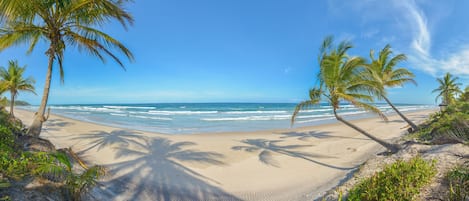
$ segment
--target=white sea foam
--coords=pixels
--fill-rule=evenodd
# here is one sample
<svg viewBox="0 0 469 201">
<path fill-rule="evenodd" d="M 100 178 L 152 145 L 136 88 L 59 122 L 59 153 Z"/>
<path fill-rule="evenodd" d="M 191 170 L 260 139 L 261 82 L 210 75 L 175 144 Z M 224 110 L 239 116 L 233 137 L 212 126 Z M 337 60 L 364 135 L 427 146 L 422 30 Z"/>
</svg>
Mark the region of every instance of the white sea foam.
<svg viewBox="0 0 469 201">
<path fill-rule="evenodd" d="M 115 116 L 122 116 L 127 117 L 128 115 L 127 114 L 117 113 L 109 113 L 110 115 Z"/>
<path fill-rule="evenodd" d="M 152 107 L 136 106 L 103 106 L 104 108 L 119 109 L 156 109 L 156 107 Z"/>
<path fill-rule="evenodd" d="M 184 115 L 201 114 L 215 114 L 219 112 L 217 111 L 165 111 L 152 110 L 148 111 L 148 114 L 168 115 Z"/>
<path fill-rule="evenodd" d="M 170 121 L 172 120 L 172 118 L 158 117 L 145 116 L 137 115 L 130 115 L 130 117 L 138 118 L 147 119 L 159 120 Z"/>
<path fill-rule="evenodd" d="M 207 121 L 258 121 L 277 120 L 285 120 L 291 118 L 291 116 L 289 115 L 273 115 L 271 116 L 253 116 L 235 117 L 216 118 L 203 118 L 200 120 Z"/>
<path fill-rule="evenodd" d="M 330 109 L 313 109 L 305 110 L 301 110 L 301 113 L 306 113 L 317 112 L 332 111 L 332 108 L 328 108 Z"/>
<path fill-rule="evenodd" d="M 276 114 L 287 113 L 287 111 L 226 111 L 228 112 L 224 112 L 222 113 L 229 114 Z"/>
</svg>

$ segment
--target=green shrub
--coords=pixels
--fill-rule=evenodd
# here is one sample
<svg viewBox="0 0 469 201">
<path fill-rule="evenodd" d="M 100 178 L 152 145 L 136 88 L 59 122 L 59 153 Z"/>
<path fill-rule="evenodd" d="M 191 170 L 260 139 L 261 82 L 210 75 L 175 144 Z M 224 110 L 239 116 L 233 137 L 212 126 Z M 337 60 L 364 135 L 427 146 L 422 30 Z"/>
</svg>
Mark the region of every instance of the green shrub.
<svg viewBox="0 0 469 201">
<path fill-rule="evenodd" d="M 422 127 L 420 131 L 413 134 L 409 137 L 420 139 L 418 140 L 429 142 L 436 144 L 455 143 L 459 142 L 468 143 L 469 141 L 469 102 L 458 102 L 453 105 L 448 106 L 444 112 L 438 112 L 432 115 Z"/>
<path fill-rule="evenodd" d="M 10 147 L 10 148 L 14 146 L 14 142 L 15 138 L 10 129 L 2 125 L 0 125 L 0 148 L 3 148 Z M 2 149 L 1 151 L 3 151 Z"/>
<path fill-rule="evenodd" d="M 376 173 L 370 178 L 363 180 L 352 189 L 349 194 L 348 200 L 359 201 L 359 200 L 366 201 L 376 201 L 380 200 L 393 201 L 401 201 L 412 200 L 415 195 L 419 193 L 419 189 L 429 182 L 436 173 L 434 162 L 427 162 L 418 156 L 408 161 L 404 161 L 400 160 L 392 164 L 388 165 L 380 172 Z"/>
<path fill-rule="evenodd" d="M 448 171 L 447 177 L 449 184 L 448 200 L 453 201 L 464 201 L 469 200 L 469 163 L 465 164 L 455 168 L 449 172 Z"/>
</svg>

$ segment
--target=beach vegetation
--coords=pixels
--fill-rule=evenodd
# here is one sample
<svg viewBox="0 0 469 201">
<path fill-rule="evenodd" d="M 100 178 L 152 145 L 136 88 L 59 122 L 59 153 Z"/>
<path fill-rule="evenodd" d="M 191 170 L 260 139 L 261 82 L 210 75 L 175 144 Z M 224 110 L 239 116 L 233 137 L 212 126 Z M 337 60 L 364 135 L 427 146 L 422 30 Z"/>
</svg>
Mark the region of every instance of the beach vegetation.
<svg viewBox="0 0 469 201">
<path fill-rule="evenodd" d="M 86 169 L 80 173 L 75 173 L 72 169 L 72 164 L 68 156 L 63 152 L 57 152 L 46 155 L 56 162 L 52 162 L 47 161 L 38 163 L 37 167 L 33 170 L 33 174 L 40 176 L 40 177 L 54 181 L 59 181 L 65 184 L 64 188 L 67 190 L 64 196 L 70 200 L 77 201 L 82 200 L 83 194 L 89 191 L 93 187 L 97 185 L 99 178 L 105 175 L 105 169 L 101 166 L 96 165 Z"/>
<path fill-rule="evenodd" d="M 445 110 L 437 112 L 431 115 L 421 126 L 422 129 L 415 133 L 408 136 L 408 138 L 415 138 L 420 141 L 435 144 L 458 143 L 469 143 L 469 102 L 463 101 L 456 101 L 454 104 L 447 106 Z"/>
<path fill-rule="evenodd" d="M 445 105 L 449 105 L 454 104 L 457 95 L 462 93 L 459 86 L 462 84 L 457 82 L 458 78 L 459 77 L 453 77 L 449 72 L 445 74 L 443 78 L 437 78 L 438 83 L 439 87 L 433 90 L 432 93 L 438 92 L 438 94 L 436 97 L 435 101 L 437 101 L 440 97 L 442 100 L 441 104 Z"/>
<path fill-rule="evenodd" d="M 421 188 L 428 184 L 437 172 L 435 166 L 435 161 L 426 161 L 420 157 L 415 157 L 407 161 L 399 160 L 394 163 L 385 166 L 383 170 L 374 174 L 371 178 L 367 178 L 361 181 L 351 189 L 348 195 L 348 200 L 353 201 L 376 201 L 380 200 L 399 201 L 409 201 L 414 200 L 414 197 L 419 194 Z"/>
<path fill-rule="evenodd" d="M 464 91 L 460 96 L 459 101 L 465 102 L 469 102 L 469 86 L 466 86 L 465 90 Z"/>
<path fill-rule="evenodd" d="M 12 197 L 8 193 L 8 188 L 18 188 L 18 185 L 11 185 L 15 182 L 20 182 L 29 178 L 40 179 L 48 182 L 52 182 L 56 184 L 57 189 L 64 198 L 63 200 L 80 200 L 85 193 L 97 184 L 99 178 L 105 174 L 104 168 L 100 166 L 95 166 L 79 171 L 74 170 L 72 162 L 66 153 L 59 151 L 49 153 L 45 152 L 37 152 L 25 151 L 17 143 L 19 140 L 16 134 L 22 126 L 18 126 L 18 121 L 13 121 L 5 110 L 1 110 L 0 113 L 0 200 L 8 200 Z"/>
<path fill-rule="evenodd" d="M 384 119 L 386 119 L 385 115 L 376 107 L 370 104 L 379 93 L 375 86 L 375 82 L 365 78 L 365 59 L 361 57 L 351 56 L 347 55 L 347 51 L 353 47 L 350 42 L 344 41 L 335 46 L 333 43 L 333 37 L 330 36 L 325 38 L 320 48 L 319 63 L 319 72 L 317 76 L 318 85 L 309 91 L 309 100 L 302 102 L 296 106 L 290 122 L 293 124 L 300 111 L 310 108 L 319 103 L 323 97 L 332 107 L 334 115 L 336 119 L 385 147 L 392 153 L 396 153 L 401 147 L 396 144 L 392 144 L 378 138 L 341 117 L 338 113 L 341 107 L 341 102 L 351 103 L 354 106 L 377 114 Z"/>
<path fill-rule="evenodd" d="M 469 162 L 467 162 L 454 168 L 450 171 L 447 173 L 446 178 L 449 185 L 449 189 L 447 197 L 449 201 L 464 201 L 469 200 Z"/>
<path fill-rule="evenodd" d="M 405 54 L 399 54 L 395 56 L 392 56 L 392 51 L 390 45 L 386 45 L 378 54 L 376 59 L 374 55 L 374 50 L 370 50 L 370 56 L 371 62 L 367 66 L 370 79 L 375 82 L 379 93 L 377 97 L 379 99 L 384 99 L 399 116 L 405 121 L 409 124 L 414 131 L 418 130 L 418 126 L 410 120 L 397 109 L 391 102 L 388 98 L 386 90 L 387 88 L 400 87 L 407 83 L 417 84 L 415 80 L 413 79 L 415 76 L 412 72 L 405 68 L 395 68 L 399 63 L 405 61 L 407 58 Z"/>
<path fill-rule="evenodd" d="M 27 44 L 30 46 L 26 53 L 31 53 L 40 40 L 46 41 L 48 47 L 45 53 L 48 58 L 48 62 L 46 78 L 41 102 L 38 111 L 35 115 L 33 122 L 29 128 L 28 134 L 36 137 L 40 135 L 42 125 L 46 118 L 44 117 L 50 91 L 50 87 L 53 67 L 56 66 L 62 82 L 64 81 L 64 70 L 63 65 L 65 49 L 74 47 L 81 51 L 84 51 L 96 57 L 104 62 L 106 55 L 123 67 L 125 66 L 118 56 L 123 55 L 133 61 L 133 56 L 129 49 L 116 39 L 99 29 L 105 24 L 115 20 L 117 21 L 125 28 L 133 23 L 133 17 L 125 10 L 124 5 L 129 1 L 97 0 L 68 0 L 64 1 L 48 0 L 41 1 L 31 0 L 2 0 L 0 3 L 0 21 L 3 25 L 0 31 L 0 50 L 21 44 Z M 113 53 L 112 49 L 116 49 L 120 54 Z"/>
<path fill-rule="evenodd" d="M 7 68 L 4 67 L 0 68 L 0 91 L 9 91 L 11 96 L 10 101 L 10 114 L 13 118 L 14 114 L 14 110 L 15 100 L 18 95 L 20 91 L 30 92 L 35 94 L 35 87 L 34 89 L 35 80 L 31 77 L 25 78 L 23 75 L 26 69 L 26 66 L 22 67 L 19 65 L 17 60 L 10 60 Z"/>
</svg>

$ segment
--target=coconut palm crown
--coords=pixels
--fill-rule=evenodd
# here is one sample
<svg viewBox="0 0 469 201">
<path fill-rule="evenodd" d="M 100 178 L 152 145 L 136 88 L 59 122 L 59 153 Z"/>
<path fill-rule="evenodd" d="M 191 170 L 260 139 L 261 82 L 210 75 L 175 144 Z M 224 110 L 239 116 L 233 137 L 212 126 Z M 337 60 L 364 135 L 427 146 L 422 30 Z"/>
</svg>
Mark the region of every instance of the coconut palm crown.
<svg viewBox="0 0 469 201">
<path fill-rule="evenodd" d="M 10 114 L 13 118 L 14 114 L 14 108 L 15 100 L 20 91 L 30 92 L 35 94 L 35 90 L 34 85 L 35 81 L 32 77 L 24 78 L 23 74 L 25 73 L 26 67 L 20 67 L 17 61 L 9 61 L 8 69 L 4 67 L 0 68 L 0 87 L 1 91 L 9 91 L 11 96 L 10 105 Z"/>
<path fill-rule="evenodd" d="M 386 120 L 386 118 L 380 110 L 369 103 L 373 101 L 374 97 L 378 93 L 373 82 L 368 79 L 364 76 L 365 68 L 365 59 L 358 57 L 351 57 L 347 55 L 347 51 L 352 48 L 352 44 L 346 41 L 341 42 L 335 48 L 333 45 L 333 38 L 330 36 L 325 38 L 320 49 L 319 62 L 319 72 L 317 78 L 319 82 L 318 86 L 310 90 L 310 100 L 301 103 L 297 105 L 291 119 L 292 125 L 295 121 L 295 119 L 301 110 L 311 107 L 319 102 L 323 98 L 332 106 L 333 112 L 336 119 L 385 147 L 390 151 L 394 153 L 399 150 L 399 146 L 385 142 L 353 124 L 342 118 L 337 111 L 341 108 L 341 103 L 349 103 L 355 106 L 377 114 Z"/>
<path fill-rule="evenodd" d="M 32 52 L 38 43 L 45 41 L 48 47 L 45 53 L 48 58 L 48 62 L 46 78 L 41 104 L 32 124 L 27 133 L 34 136 L 39 136 L 42 127 L 42 123 L 46 120 L 44 116 L 49 94 L 53 68 L 56 67 L 60 74 L 62 83 L 64 78 L 64 70 L 63 65 L 65 49 L 71 47 L 76 48 L 80 51 L 84 51 L 98 58 L 104 62 L 106 54 L 123 67 L 123 63 L 116 54 L 110 50 L 114 49 L 131 60 L 133 60 L 133 55 L 121 42 L 100 30 L 104 24 L 108 23 L 113 20 L 117 20 L 125 28 L 133 22 L 133 17 L 123 8 L 124 4 L 129 1 L 123 0 L 55 0 L 0 0 L 0 20 L 2 24 L 2 28 L 0 28 L 0 51 L 12 46 L 20 44 L 29 44 L 28 53 Z"/>
<path fill-rule="evenodd" d="M 415 75 L 406 68 L 395 68 L 399 63 L 404 61 L 408 58 L 403 54 L 399 54 L 393 57 L 392 56 L 392 51 L 390 45 L 386 45 L 378 54 L 377 58 L 374 57 L 374 51 L 371 49 L 370 54 L 371 63 L 367 65 L 370 75 L 371 80 L 376 82 L 376 85 L 380 92 L 377 97 L 379 99 L 384 99 L 393 109 L 397 114 L 411 126 L 414 131 L 418 130 L 417 124 L 415 124 L 402 114 L 391 102 L 387 96 L 386 88 L 400 87 L 407 83 L 417 84 L 414 79 Z"/>
<path fill-rule="evenodd" d="M 441 96 L 442 100 L 442 104 L 446 105 L 450 105 L 454 103 L 455 101 L 455 96 L 462 93 L 461 89 L 458 87 L 462 84 L 461 83 L 457 83 L 458 77 L 453 77 L 448 71 L 443 78 L 437 78 L 438 84 L 439 82 L 439 87 L 433 90 L 432 93 L 439 92 L 435 100 L 436 102 Z"/>
</svg>

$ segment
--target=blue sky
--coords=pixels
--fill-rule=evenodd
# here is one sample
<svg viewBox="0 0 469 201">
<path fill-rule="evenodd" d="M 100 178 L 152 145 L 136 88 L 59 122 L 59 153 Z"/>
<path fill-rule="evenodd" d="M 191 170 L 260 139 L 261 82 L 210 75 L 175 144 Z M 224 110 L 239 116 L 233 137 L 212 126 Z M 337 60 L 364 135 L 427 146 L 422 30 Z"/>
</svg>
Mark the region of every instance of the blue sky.
<svg viewBox="0 0 469 201">
<path fill-rule="evenodd" d="M 396 53 L 405 53 L 410 58 L 399 66 L 410 68 L 415 73 L 418 86 L 410 85 L 389 90 L 390 99 L 397 103 L 421 103 L 434 104 L 435 94 L 431 94 L 431 90 L 437 87 L 434 79 L 448 71 L 460 77 L 460 83 L 469 84 L 469 29 L 467 25 L 469 1 L 406 1 L 352 0 L 348 1 L 334 0 L 323 1 L 295 0 L 290 1 L 258 0 L 174 0 L 168 1 L 153 0 L 149 1 L 136 1 L 126 7 L 135 16 L 135 24 L 126 31 L 116 23 L 106 25 L 103 30 L 123 42 L 135 54 L 136 60 L 133 64 L 125 60 L 126 72 L 110 59 L 104 64 L 97 59 L 70 47 L 66 51 L 64 66 L 65 70 L 65 83 L 60 85 L 58 72 L 54 72 L 50 104 L 97 103 L 146 103 L 169 102 L 298 102 L 307 98 L 307 90 L 314 85 L 318 67 L 317 62 L 318 47 L 326 35 L 334 35 L 337 40 L 350 40 L 356 46 L 348 53 L 368 57 L 370 49 L 380 50 L 389 42 Z M 5 66 L 8 59 L 18 59 L 21 65 L 28 65 L 27 73 L 36 79 L 37 95 L 22 93 L 19 98 L 37 105 L 40 101 L 47 66 L 46 44 L 42 42 L 30 56 L 25 54 L 27 48 L 22 45 L 0 52 L 0 65 Z"/>
</svg>

